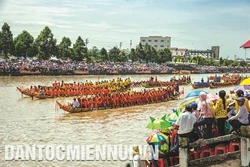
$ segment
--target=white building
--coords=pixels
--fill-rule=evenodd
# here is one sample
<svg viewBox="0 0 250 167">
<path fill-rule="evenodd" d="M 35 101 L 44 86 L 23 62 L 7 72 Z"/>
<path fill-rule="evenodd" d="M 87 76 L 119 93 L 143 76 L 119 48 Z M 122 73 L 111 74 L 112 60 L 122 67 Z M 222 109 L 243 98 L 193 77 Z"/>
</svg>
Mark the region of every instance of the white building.
<svg viewBox="0 0 250 167">
<path fill-rule="evenodd" d="M 170 48 L 171 44 L 171 37 L 154 36 L 150 36 L 148 37 L 141 37 L 140 39 L 140 43 L 141 43 L 143 47 L 144 45 L 145 47 L 146 43 L 151 46 L 158 50 L 160 49 L 169 48 Z"/>
<path fill-rule="evenodd" d="M 172 57 L 174 57 L 179 56 L 184 57 L 184 56 L 188 50 L 189 49 L 181 48 L 170 48 L 170 50 Z"/>
</svg>

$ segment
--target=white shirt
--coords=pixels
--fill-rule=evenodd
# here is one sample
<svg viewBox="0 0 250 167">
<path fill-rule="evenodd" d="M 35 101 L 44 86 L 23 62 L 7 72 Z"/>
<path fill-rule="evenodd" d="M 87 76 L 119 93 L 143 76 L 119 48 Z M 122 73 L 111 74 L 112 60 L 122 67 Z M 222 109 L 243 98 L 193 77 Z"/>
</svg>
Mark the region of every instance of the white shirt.
<svg viewBox="0 0 250 167">
<path fill-rule="evenodd" d="M 196 117 L 196 121 L 199 121 L 200 112 L 197 110 L 195 110 L 191 113 Z"/>
<path fill-rule="evenodd" d="M 178 134 L 185 134 L 191 132 L 193 130 L 193 126 L 196 121 L 196 117 L 190 112 L 186 111 L 184 113 L 180 114 L 179 118 L 177 119 L 176 124 L 177 125 L 179 126 Z"/>
<path fill-rule="evenodd" d="M 133 158 L 133 167 L 140 167 L 140 155 L 135 155 Z"/>
<path fill-rule="evenodd" d="M 78 101 L 74 101 L 72 104 L 73 107 L 75 108 L 80 107 L 80 105 Z"/>
<path fill-rule="evenodd" d="M 248 114 L 249 114 L 245 106 L 246 105 L 242 105 L 241 107 L 240 105 L 239 111 L 236 115 L 230 118 L 232 120 L 237 119 L 243 124 L 248 124 L 249 122 L 248 118 Z"/>
</svg>

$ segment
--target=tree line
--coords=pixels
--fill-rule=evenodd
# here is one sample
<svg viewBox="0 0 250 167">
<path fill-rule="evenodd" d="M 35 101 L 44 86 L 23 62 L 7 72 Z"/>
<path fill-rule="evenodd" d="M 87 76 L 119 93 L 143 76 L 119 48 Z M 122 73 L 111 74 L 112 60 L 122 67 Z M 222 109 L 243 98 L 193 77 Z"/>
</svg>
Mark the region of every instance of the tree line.
<svg viewBox="0 0 250 167">
<path fill-rule="evenodd" d="M 157 50 L 153 47 L 147 44 L 143 47 L 141 43 L 135 48 L 132 48 L 130 51 L 126 50 L 122 50 L 115 46 L 108 50 L 104 47 L 100 49 L 95 46 L 91 48 L 87 48 L 86 44 L 80 35 L 73 44 L 70 38 L 64 36 L 58 45 L 57 40 L 52 32 L 48 26 L 45 27 L 35 39 L 29 32 L 25 30 L 14 38 L 9 25 L 6 23 L 4 23 L 0 32 L 0 54 L 7 58 L 11 55 L 18 57 L 36 57 L 42 60 L 49 60 L 52 56 L 55 57 L 65 59 L 70 59 L 76 61 L 86 60 L 88 62 L 103 62 L 107 61 L 116 62 L 125 62 L 129 61 L 136 62 L 157 63 L 160 64 L 172 61 L 171 51 L 167 48 Z M 221 58 L 218 62 L 211 58 L 205 58 L 198 56 L 192 58 L 189 62 L 196 62 L 200 65 L 219 65 L 244 66 L 248 64 L 244 60 L 240 62 L 235 61 Z M 177 55 L 176 59 L 183 59 L 183 58 Z"/>
<path fill-rule="evenodd" d="M 102 62 L 106 61 L 119 62 L 135 61 L 144 62 L 164 63 L 171 60 L 171 53 L 169 49 L 157 50 L 149 45 L 142 46 L 140 43 L 135 49 L 133 47 L 130 51 L 122 50 L 115 46 L 108 51 L 107 49 L 103 48 L 99 49 L 95 46 L 89 49 L 87 47 L 84 41 L 80 35 L 76 40 L 74 44 L 69 37 L 64 36 L 58 45 L 57 40 L 49 27 L 47 26 L 41 31 L 39 35 L 35 38 L 27 31 L 25 30 L 14 38 L 9 25 L 6 23 L 4 23 L 0 32 L 0 53 L 6 58 L 12 55 L 16 57 L 36 57 L 42 60 L 47 60 L 54 57 L 65 59 L 71 59 L 77 61 L 86 60 L 89 62 Z"/>
</svg>

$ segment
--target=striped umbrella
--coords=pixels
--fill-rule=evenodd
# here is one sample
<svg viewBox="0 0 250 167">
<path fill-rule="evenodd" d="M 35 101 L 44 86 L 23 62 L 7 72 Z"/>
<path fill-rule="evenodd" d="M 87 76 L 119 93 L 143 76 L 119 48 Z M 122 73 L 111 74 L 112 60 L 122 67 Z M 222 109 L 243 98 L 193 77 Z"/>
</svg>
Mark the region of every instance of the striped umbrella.
<svg viewBox="0 0 250 167">
<path fill-rule="evenodd" d="M 168 136 L 164 135 L 166 134 L 160 133 L 155 133 L 150 135 L 149 135 L 147 139 L 146 138 L 147 143 L 158 143 L 164 140 L 166 140 L 167 142 Z"/>
<path fill-rule="evenodd" d="M 198 99 L 198 97 L 192 97 L 188 98 L 179 105 L 178 110 L 182 111 L 185 107 L 185 106 L 189 104 L 196 103 L 196 102 Z"/>
</svg>

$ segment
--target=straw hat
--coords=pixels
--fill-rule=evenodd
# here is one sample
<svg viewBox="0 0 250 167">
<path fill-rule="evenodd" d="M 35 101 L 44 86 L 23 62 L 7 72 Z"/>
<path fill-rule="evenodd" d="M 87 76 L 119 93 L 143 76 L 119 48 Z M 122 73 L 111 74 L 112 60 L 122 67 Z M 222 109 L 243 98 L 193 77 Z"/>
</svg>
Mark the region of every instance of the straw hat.
<svg viewBox="0 0 250 167">
<path fill-rule="evenodd" d="M 139 155 L 139 149 L 138 145 L 136 145 L 132 147 L 133 151 L 134 156 L 135 155 Z"/>
</svg>

